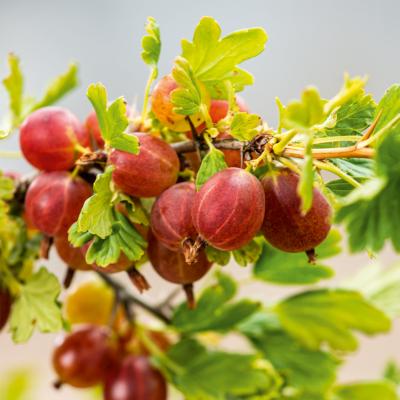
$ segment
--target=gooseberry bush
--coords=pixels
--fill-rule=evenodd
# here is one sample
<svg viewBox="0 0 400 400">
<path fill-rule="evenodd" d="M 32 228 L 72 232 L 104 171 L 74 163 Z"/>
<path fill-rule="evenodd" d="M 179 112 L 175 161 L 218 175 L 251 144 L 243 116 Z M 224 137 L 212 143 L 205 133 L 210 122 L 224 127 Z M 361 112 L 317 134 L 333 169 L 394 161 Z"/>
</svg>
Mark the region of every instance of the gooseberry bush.
<svg viewBox="0 0 400 400">
<path fill-rule="evenodd" d="M 9 54 L 9 75 L 2 81 L 9 95 L 9 113 L 0 135 L 4 139 L 18 130 L 22 155 L 35 169 L 34 175 L 24 176 L 5 170 L 0 177 L 0 329 L 8 330 L 16 344 L 28 341 L 35 330 L 45 333 L 66 331 L 54 347 L 53 360 L 56 388 L 68 385 L 78 388 L 100 387 L 105 400 L 163 400 L 176 390 L 189 400 L 295 399 L 300 400 L 398 400 L 399 368 L 393 363 L 375 381 L 343 382 L 337 379 L 339 368 L 358 347 L 358 334 L 371 336 L 390 332 L 392 321 L 400 315 L 400 267 L 366 267 L 352 280 L 333 287 L 325 282 L 335 274 L 327 260 L 343 251 L 341 234 L 345 229 L 349 250 L 377 255 L 389 241 L 396 252 L 400 252 L 400 85 L 392 85 L 378 102 L 365 90 L 366 78 L 345 76 L 343 85 L 332 99 L 324 99 L 315 87 L 306 88 L 299 99 L 285 105 L 277 98 L 279 125 L 274 129 L 258 115 L 252 113 L 239 93 L 254 82 L 253 76 L 241 67 L 242 62 L 261 54 L 268 39 L 263 28 L 242 29 L 222 37 L 220 25 L 211 17 L 203 17 L 195 29 L 192 40 L 182 40 L 182 54 L 175 59 L 170 72 L 159 79 L 158 63 L 161 51 L 160 29 L 153 17 L 147 20 L 142 57 L 151 70 L 140 114 L 121 97 L 111 102 L 102 83 L 91 83 L 86 94 L 94 109 L 83 124 L 71 111 L 52 105 L 77 85 L 77 66 L 71 65 L 68 71 L 54 80 L 39 101 L 25 94 L 19 57 Z M 271 285 L 295 287 L 296 292 L 273 303 L 240 296 L 241 283 L 224 268 L 231 260 L 246 267 L 249 279 Z M 145 271 L 152 267 L 164 282 L 166 297 L 161 304 L 145 301 L 140 293 L 153 289 Z M 63 283 L 52 273 L 51 260 L 43 267 L 41 259 L 47 259 L 52 246 L 66 265 Z M 227 334 L 241 340 L 243 351 L 230 351 L 222 341 Z M 75 274 L 87 274 L 92 278 L 77 285 L 72 285 Z M 62 288 L 72 287 L 61 296 Z"/>
</svg>

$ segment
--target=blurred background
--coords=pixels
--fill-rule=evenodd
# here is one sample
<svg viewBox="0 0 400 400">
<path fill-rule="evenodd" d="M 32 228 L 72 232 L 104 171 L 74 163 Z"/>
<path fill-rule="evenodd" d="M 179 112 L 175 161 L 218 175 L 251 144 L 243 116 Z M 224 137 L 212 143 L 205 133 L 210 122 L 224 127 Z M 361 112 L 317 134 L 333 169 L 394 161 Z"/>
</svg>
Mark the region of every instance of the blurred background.
<svg viewBox="0 0 400 400">
<path fill-rule="evenodd" d="M 400 2 L 396 0 L 340 0 L 319 2 L 312 0 L 290 1 L 248 0 L 243 2 L 222 0 L 204 0 L 196 2 L 172 0 L 154 0 L 150 2 L 129 0 L 108 1 L 50 0 L 33 1 L 25 0 L 0 0 L 0 77 L 7 75 L 7 52 L 15 52 L 21 59 L 26 78 L 26 92 L 38 96 L 50 79 L 65 70 L 69 61 L 79 61 L 81 86 L 61 103 L 83 119 L 91 108 L 85 95 L 87 86 L 92 82 L 102 81 L 106 86 L 112 99 L 123 94 L 129 102 L 141 99 L 148 72 L 140 57 L 140 44 L 146 17 L 152 14 L 160 24 L 163 44 L 160 68 L 161 75 L 169 72 L 174 57 L 180 53 L 180 38 L 191 38 L 194 28 L 202 15 L 210 15 L 217 19 L 225 34 L 242 27 L 263 26 L 269 35 L 266 51 L 256 59 L 246 63 L 245 67 L 255 76 L 255 85 L 245 90 L 243 96 L 253 112 L 260 114 L 273 126 L 278 122 L 274 96 L 279 96 L 284 103 L 293 98 L 297 98 L 304 87 L 310 84 L 316 85 L 323 96 L 330 97 L 341 87 L 344 72 L 369 76 L 368 90 L 379 100 L 387 87 L 399 79 L 400 55 L 398 51 Z M 50 362 L 51 349 L 54 337 L 50 335 L 36 335 L 27 345 L 14 346 L 7 335 L 3 333 L 0 337 L 0 384 L 7 379 L 8 373 L 21 369 L 33 371 L 34 379 L 29 399 L 77 400 L 88 398 L 88 394 L 65 388 L 56 394 L 52 389 L 51 384 L 53 377 Z M 364 340 L 358 353 L 350 358 L 348 363 L 341 371 L 341 380 L 378 377 L 387 359 L 394 358 L 400 361 L 400 324 L 389 335 Z M 371 262 L 366 255 L 351 256 L 342 254 L 331 261 L 337 272 L 336 277 L 330 284 L 335 285 L 355 274 L 358 269 Z M 261 284 L 252 284 L 243 288 L 243 292 L 265 301 L 272 301 L 296 289 L 287 289 Z M 162 300 L 172 288 L 171 284 L 162 284 L 150 271 L 146 271 L 155 289 L 145 296 L 152 301 Z M 21 160 L 0 159 L 0 169 L 29 171 L 31 167 Z M 391 249 L 387 249 L 378 260 L 383 266 L 397 261 Z M 18 133 L 10 139 L 0 143 L 1 149 L 18 149 Z M 47 264 L 49 268 L 61 276 L 64 268 L 54 255 Z M 232 264 L 228 270 L 242 278 L 246 278 L 250 272 Z M 4 114 L 8 106 L 4 90 L 0 89 L 0 116 Z"/>
</svg>

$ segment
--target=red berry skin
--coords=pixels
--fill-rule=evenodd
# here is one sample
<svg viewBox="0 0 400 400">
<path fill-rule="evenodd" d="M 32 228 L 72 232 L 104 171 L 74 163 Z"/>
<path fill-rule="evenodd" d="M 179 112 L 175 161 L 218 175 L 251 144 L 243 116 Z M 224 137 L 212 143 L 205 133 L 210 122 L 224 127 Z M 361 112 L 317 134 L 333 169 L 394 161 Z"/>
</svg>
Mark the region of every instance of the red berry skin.
<svg viewBox="0 0 400 400">
<path fill-rule="evenodd" d="M 185 239 L 190 238 L 194 239 L 197 233 L 193 225 L 191 213 L 196 192 L 194 183 L 190 182 L 184 182 L 173 185 L 161 194 L 154 204 L 151 213 L 151 227 L 154 234 L 164 245 L 173 250 L 178 250 Z"/>
<path fill-rule="evenodd" d="M 9 292 L 6 288 L 0 288 L 0 331 L 3 329 L 8 320 L 10 314 L 12 302 L 12 300 L 11 296 Z"/>
<path fill-rule="evenodd" d="M 265 192 L 266 210 L 263 224 L 261 229 L 265 237 L 271 245 L 285 252 L 300 252 L 310 250 L 320 244 L 327 236 L 330 229 L 331 207 L 325 198 L 319 190 L 314 187 L 313 194 L 313 201 L 311 209 L 303 216 L 301 212 L 301 200 L 297 193 L 297 189 L 299 181 L 299 176 L 289 171 L 285 170 L 278 175 L 273 177 L 266 177 L 261 181 Z"/>
<path fill-rule="evenodd" d="M 102 382 L 105 378 L 108 371 L 115 367 L 117 358 L 116 351 L 111 338 L 111 334 L 109 329 L 103 326 L 91 325 L 86 325 L 66 336 L 57 344 L 53 353 L 53 366 L 61 382 L 79 388 L 85 388 L 94 386 Z"/>
<path fill-rule="evenodd" d="M 265 199 L 262 186 L 258 179 L 244 170 L 237 168 L 228 168 L 219 172 L 206 182 L 196 195 L 192 211 L 193 224 L 200 235 L 212 246 L 222 250 L 235 250 L 247 244 L 256 234 L 260 228 L 263 221 L 265 209 Z"/>
<path fill-rule="evenodd" d="M 148 239 L 148 247 L 147 251 L 149 259 L 156 272 L 164 279 L 170 282 L 183 285 L 192 283 L 202 278 L 207 273 L 211 266 L 211 264 L 207 258 L 204 250 L 200 251 L 196 262 L 190 264 L 186 263 L 184 255 L 181 251 L 174 251 L 165 246 L 150 232 Z"/>
<path fill-rule="evenodd" d="M 136 155 L 117 150 L 113 150 L 110 155 L 110 162 L 115 168 L 113 172 L 113 181 L 122 191 L 129 195 L 136 197 L 152 197 L 160 195 L 161 193 L 176 182 L 179 170 L 179 160 L 175 152 L 170 145 L 158 138 L 145 133 L 135 133 L 139 140 L 140 146 L 139 154 Z"/>
<path fill-rule="evenodd" d="M 68 235 L 61 235 L 54 238 L 54 244 L 58 254 L 62 261 L 71 268 L 75 270 L 87 271 L 92 269 L 92 266 L 86 263 L 85 258 L 80 248 L 76 248 L 71 245 L 68 240 Z"/>
<path fill-rule="evenodd" d="M 45 172 L 41 174 L 35 179 L 28 189 L 25 201 L 25 207 L 27 218 L 37 229 L 49 236 L 53 236 L 66 235 L 69 228 L 77 219 L 81 209 L 86 199 L 92 195 L 92 189 L 90 185 L 82 179 L 78 177 L 72 178 L 69 172 L 55 171 L 53 172 Z"/>
<path fill-rule="evenodd" d="M 86 119 L 85 123 L 85 127 L 88 137 L 93 139 L 98 148 L 103 149 L 105 144 L 105 143 L 102 137 L 100 128 L 97 117 L 95 111 L 92 111 L 88 116 Z"/>
<path fill-rule="evenodd" d="M 167 387 L 165 379 L 160 372 L 152 367 L 149 361 L 148 357 L 129 355 L 124 359 L 119 367 L 116 371 L 110 371 L 104 385 L 104 400 L 167 400 Z"/>
<path fill-rule="evenodd" d="M 69 111 L 63 108 L 57 107 L 46 107 L 35 111 L 27 117 L 20 129 L 20 144 L 22 152 L 27 161 L 35 167 L 41 170 L 48 171 L 52 171 L 67 170 L 73 167 L 78 154 L 75 148 L 77 143 L 86 146 L 89 144 L 87 135 L 78 119 Z"/>
</svg>

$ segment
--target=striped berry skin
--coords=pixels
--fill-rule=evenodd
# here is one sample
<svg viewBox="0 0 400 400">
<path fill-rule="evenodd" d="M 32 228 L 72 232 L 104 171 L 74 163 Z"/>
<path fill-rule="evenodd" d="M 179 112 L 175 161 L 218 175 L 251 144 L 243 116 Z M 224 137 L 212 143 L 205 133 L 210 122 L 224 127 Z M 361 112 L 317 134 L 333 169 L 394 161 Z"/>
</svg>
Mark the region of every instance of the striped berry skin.
<svg viewBox="0 0 400 400">
<path fill-rule="evenodd" d="M 162 374 L 151 365 L 148 357 L 142 356 L 129 355 L 124 358 L 120 365 L 116 370 L 110 371 L 104 385 L 104 400 L 167 400 L 167 385 L 165 379 Z"/>
<path fill-rule="evenodd" d="M 84 203 L 92 194 L 92 189 L 90 185 L 82 179 L 78 177 L 73 178 L 69 172 L 55 171 L 53 172 L 44 172 L 34 179 L 27 192 L 25 202 L 25 209 L 28 220 L 40 231 L 49 236 L 67 235 L 68 229 L 77 219 Z"/>
<path fill-rule="evenodd" d="M 175 251 L 171 250 L 165 246 L 150 232 L 148 240 L 148 247 L 147 251 L 149 259 L 156 272 L 164 279 L 170 282 L 183 285 L 192 283 L 202 278 L 207 273 L 211 266 L 211 264 L 207 258 L 204 250 L 200 250 L 196 261 L 189 265 L 185 260 L 184 254 L 180 251 Z"/>
<path fill-rule="evenodd" d="M 21 150 L 26 160 L 37 169 L 45 171 L 53 171 L 68 170 L 72 168 L 79 154 L 76 148 L 78 144 L 85 147 L 89 146 L 89 138 L 85 130 L 79 120 L 69 110 L 59 107 L 46 107 L 35 111 L 26 118 L 20 129 L 20 144 Z"/>
<path fill-rule="evenodd" d="M 270 244 L 279 249 L 286 252 L 299 252 L 311 250 L 322 242 L 328 235 L 331 225 L 331 208 L 325 197 L 318 189 L 314 188 L 313 195 L 313 202 L 311 208 L 304 216 L 301 211 L 301 200 L 297 192 L 299 180 L 299 176 L 286 169 L 273 177 L 266 177 L 261 181 L 265 192 L 266 211 L 262 229 L 263 234 Z"/>
<path fill-rule="evenodd" d="M 184 182 L 173 185 L 161 194 L 154 204 L 151 213 L 151 227 L 154 234 L 164 245 L 173 250 L 178 250 L 185 239 L 195 239 L 197 233 L 193 225 L 191 213 L 196 192 L 194 183 L 190 182 Z"/>
<path fill-rule="evenodd" d="M 115 168 L 113 172 L 113 180 L 120 190 L 131 196 L 138 197 L 153 197 L 158 196 L 165 190 L 176 182 L 179 170 L 179 160 L 175 152 L 169 144 L 158 138 L 144 133 L 135 133 L 139 140 L 140 148 L 138 155 L 132 154 L 114 149 L 110 155 L 110 162 Z"/>
<path fill-rule="evenodd" d="M 205 183 L 196 195 L 192 211 L 193 224 L 200 236 L 211 245 L 221 250 L 235 250 L 247 244 L 258 232 L 263 221 L 265 209 L 265 201 L 264 192 L 261 184 L 255 176 L 239 168 L 228 168 L 217 173 Z"/>
</svg>

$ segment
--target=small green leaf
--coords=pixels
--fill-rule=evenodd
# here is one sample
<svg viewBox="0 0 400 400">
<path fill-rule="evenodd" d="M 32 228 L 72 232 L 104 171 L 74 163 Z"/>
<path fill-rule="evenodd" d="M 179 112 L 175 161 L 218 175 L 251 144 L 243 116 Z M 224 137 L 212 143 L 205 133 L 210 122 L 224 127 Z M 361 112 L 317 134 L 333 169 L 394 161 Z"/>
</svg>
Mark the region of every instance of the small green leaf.
<svg viewBox="0 0 400 400">
<path fill-rule="evenodd" d="M 173 324 L 176 329 L 183 333 L 191 333 L 205 331 L 228 331 L 240 322 L 259 309 L 259 303 L 244 299 L 234 302 L 230 302 L 234 297 L 236 290 L 236 284 L 231 278 L 221 272 L 218 276 L 218 283 L 204 290 L 198 300 L 196 309 L 190 311 L 185 303 L 181 305 L 175 310 L 173 318 Z"/>
<path fill-rule="evenodd" d="M 103 239 L 111 234 L 114 220 L 113 209 L 113 199 L 114 193 L 111 187 L 112 175 L 113 167 L 108 167 L 105 172 L 97 176 L 93 187 L 94 193 L 91 197 L 86 200 L 82 208 L 77 222 L 78 224 L 78 232 L 89 232 L 94 235 L 96 235 Z"/>
<path fill-rule="evenodd" d="M 283 331 L 278 322 L 273 319 L 274 316 L 263 311 L 252 315 L 249 319 L 239 326 L 240 332 L 247 336 L 255 347 L 262 352 L 280 374 L 284 376 L 289 386 L 294 387 L 302 393 L 313 392 L 324 393 L 332 386 L 335 381 L 338 362 L 333 356 L 326 352 L 318 350 L 311 350 L 303 346 L 293 338 Z"/>
<path fill-rule="evenodd" d="M 147 33 L 142 39 L 142 46 L 143 50 L 141 54 L 143 61 L 148 65 L 152 67 L 156 67 L 158 63 L 161 50 L 161 42 L 159 25 L 153 17 L 148 17 L 145 29 Z"/>
<path fill-rule="evenodd" d="M 31 107 L 29 112 L 54 104 L 68 93 L 74 89 L 78 86 L 78 68 L 77 64 L 73 63 L 69 65 L 69 66 L 67 71 L 57 77 L 50 83 L 46 89 L 44 94 L 40 100 L 34 102 Z"/>
<path fill-rule="evenodd" d="M 277 102 L 280 114 L 280 126 L 285 129 L 296 129 L 301 131 L 309 128 L 314 125 L 322 122 L 325 116 L 323 109 L 326 100 L 322 99 L 318 91 L 315 87 L 308 87 L 303 92 L 300 100 L 291 101 L 287 106 L 283 106 L 283 105 L 278 98 Z"/>
<path fill-rule="evenodd" d="M 264 49 L 267 38 L 265 31 L 261 28 L 253 28 L 240 30 L 232 33 L 221 39 L 221 29 L 217 22 L 211 17 L 203 17 L 196 28 L 193 37 L 193 43 L 182 39 L 182 56 L 188 60 L 196 77 L 203 82 L 213 82 L 232 78 L 234 72 L 237 66 L 244 61 L 254 57 L 261 53 Z"/>
<path fill-rule="evenodd" d="M 204 400 L 220 400 L 227 399 L 231 395 L 243 396 L 250 399 L 252 395 L 264 396 L 261 398 L 273 398 L 282 381 L 269 364 L 253 355 L 222 352 L 209 351 L 192 339 L 183 339 L 167 351 L 167 356 L 173 363 L 179 367 L 179 372 L 170 371 L 172 383 L 189 399 Z M 168 370 L 168 364 L 162 366 Z M 158 362 L 163 363 L 162 358 Z"/>
<path fill-rule="evenodd" d="M 348 290 L 334 289 L 318 289 L 304 292 L 286 299 L 276 305 L 275 310 L 284 329 L 292 336 L 311 349 L 318 350 L 322 344 L 327 344 L 333 349 L 347 351 L 353 351 L 357 349 L 358 343 L 352 331 L 356 330 L 369 335 L 389 331 L 391 327 L 391 321 L 385 314 L 376 308 L 357 292 Z"/>
<path fill-rule="evenodd" d="M 23 109 L 23 100 L 24 80 L 22 72 L 20 68 L 20 61 L 18 57 L 11 52 L 8 56 L 8 61 L 10 72 L 8 76 L 2 81 L 8 93 L 9 97 L 11 115 L 12 123 L 12 127 L 16 128 L 19 124 L 21 122 Z"/>
<path fill-rule="evenodd" d="M 129 260 L 136 261 L 140 259 L 144 254 L 147 243 L 125 216 L 119 212 L 115 212 L 116 219 L 112 226 L 112 234 L 103 239 L 96 236 L 88 249 L 86 256 L 86 260 L 89 265 L 94 263 L 100 267 L 105 267 L 116 262 L 120 259 L 121 253 L 124 253 Z"/>
<path fill-rule="evenodd" d="M 205 182 L 218 172 L 228 167 L 227 166 L 223 152 L 217 149 L 213 146 L 211 146 L 208 153 L 203 159 L 196 178 L 196 187 L 198 191 Z"/>
<path fill-rule="evenodd" d="M 249 141 L 254 138 L 257 134 L 261 123 L 261 119 L 258 115 L 254 114 L 250 114 L 245 112 L 239 112 L 234 115 L 231 125 L 231 129 L 230 134 L 236 139 L 243 141 Z"/>
<path fill-rule="evenodd" d="M 337 180 L 333 180 L 326 183 L 326 188 L 327 188 L 334 194 L 339 197 L 344 197 L 350 194 L 355 188 L 354 186 L 347 182 L 342 179 L 335 179 Z"/>
<path fill-rule="evenodd" d="M 333 400 L 397 400 L 398 398 L 395 386 L 391 382 L 385 381 L 375 381 L 370 382 L 366 382 L 347 384 L 340 385 L 334 388 Z"/>
<path fill-rule="evenodd" d="M 138 138 L 134 135 L 127 134 L 125 131 L 129 124 L 127 113 L 125 100 L 121 97 L 116 100 L 107 107 L 107 91 L 103 84 L 99 83 L 89 85 L 87 96 L 91 102 L 95 110 L 102 136 L 107 145 L 116 149 L 133 154 L 137 154 L 139 151 L 139 145 Z"/>
<path fill-rule="evenodd" d="M 384 378 L 398 386 L 400 385 L 400 368 L 395 361 L 391 360 L 386 364 L 384 372 Z"/>
<path fill-rule="evenodd" d="M 200 111 L 202 102 L 202 95 L 197 81 L 187 60 L 181 57 L 177 57 L 172 71 L 172 75 L 174 79 L 179 86 L 171 92 L 171 100 L 174 106 L 173 111 L 178 114 L 187 115 L 192 115 L 197 113 Z"/>
<path fill-rule="evenodd" d="M 209 245 L 208 245 L 205 250 L 206 251 L 207 259 L 211 262 L 223 266 L 227 265 L 229 262 L 231 257 L 231 253 L 227 251 L 223 251 L 215 248 Z"/>
<path fill-rule="evenodd" d="M 384 127 L 394 118 L 400 113 L 400 84 L 394 84 L 387 90 L 377 106 L 375 114 L 376 116 L 381 113 L 379 120 L 374 130 L 375 133 Z M 397 128 L 397 132 L 400 130 Z"/>
<path fill-rule="evenodd" d="M 241 248 L 233 251 L 232 253 L 235 260 L 239 265 L 244 266 L 255 263 L 259 258 L 261 254 L 262 250 L 262 245 L 265 241 L 261 238 L 255 238 L 247 244 Z"/>
<path fill-rule="evenodd" d="M 61 309 L 57 303 L 57 299 L 61 289 L 59 282 L 55 276 L 42 267 L 39 271 L 32 275 L 21 288 L 21 292 L 13 304 L 10 322 L 10 327 L 14 342 L 19 343 L 26 342 L 31 336 L 35 328 L 44 333 L 61 331 L 62 327 Z"/>
</svg>

